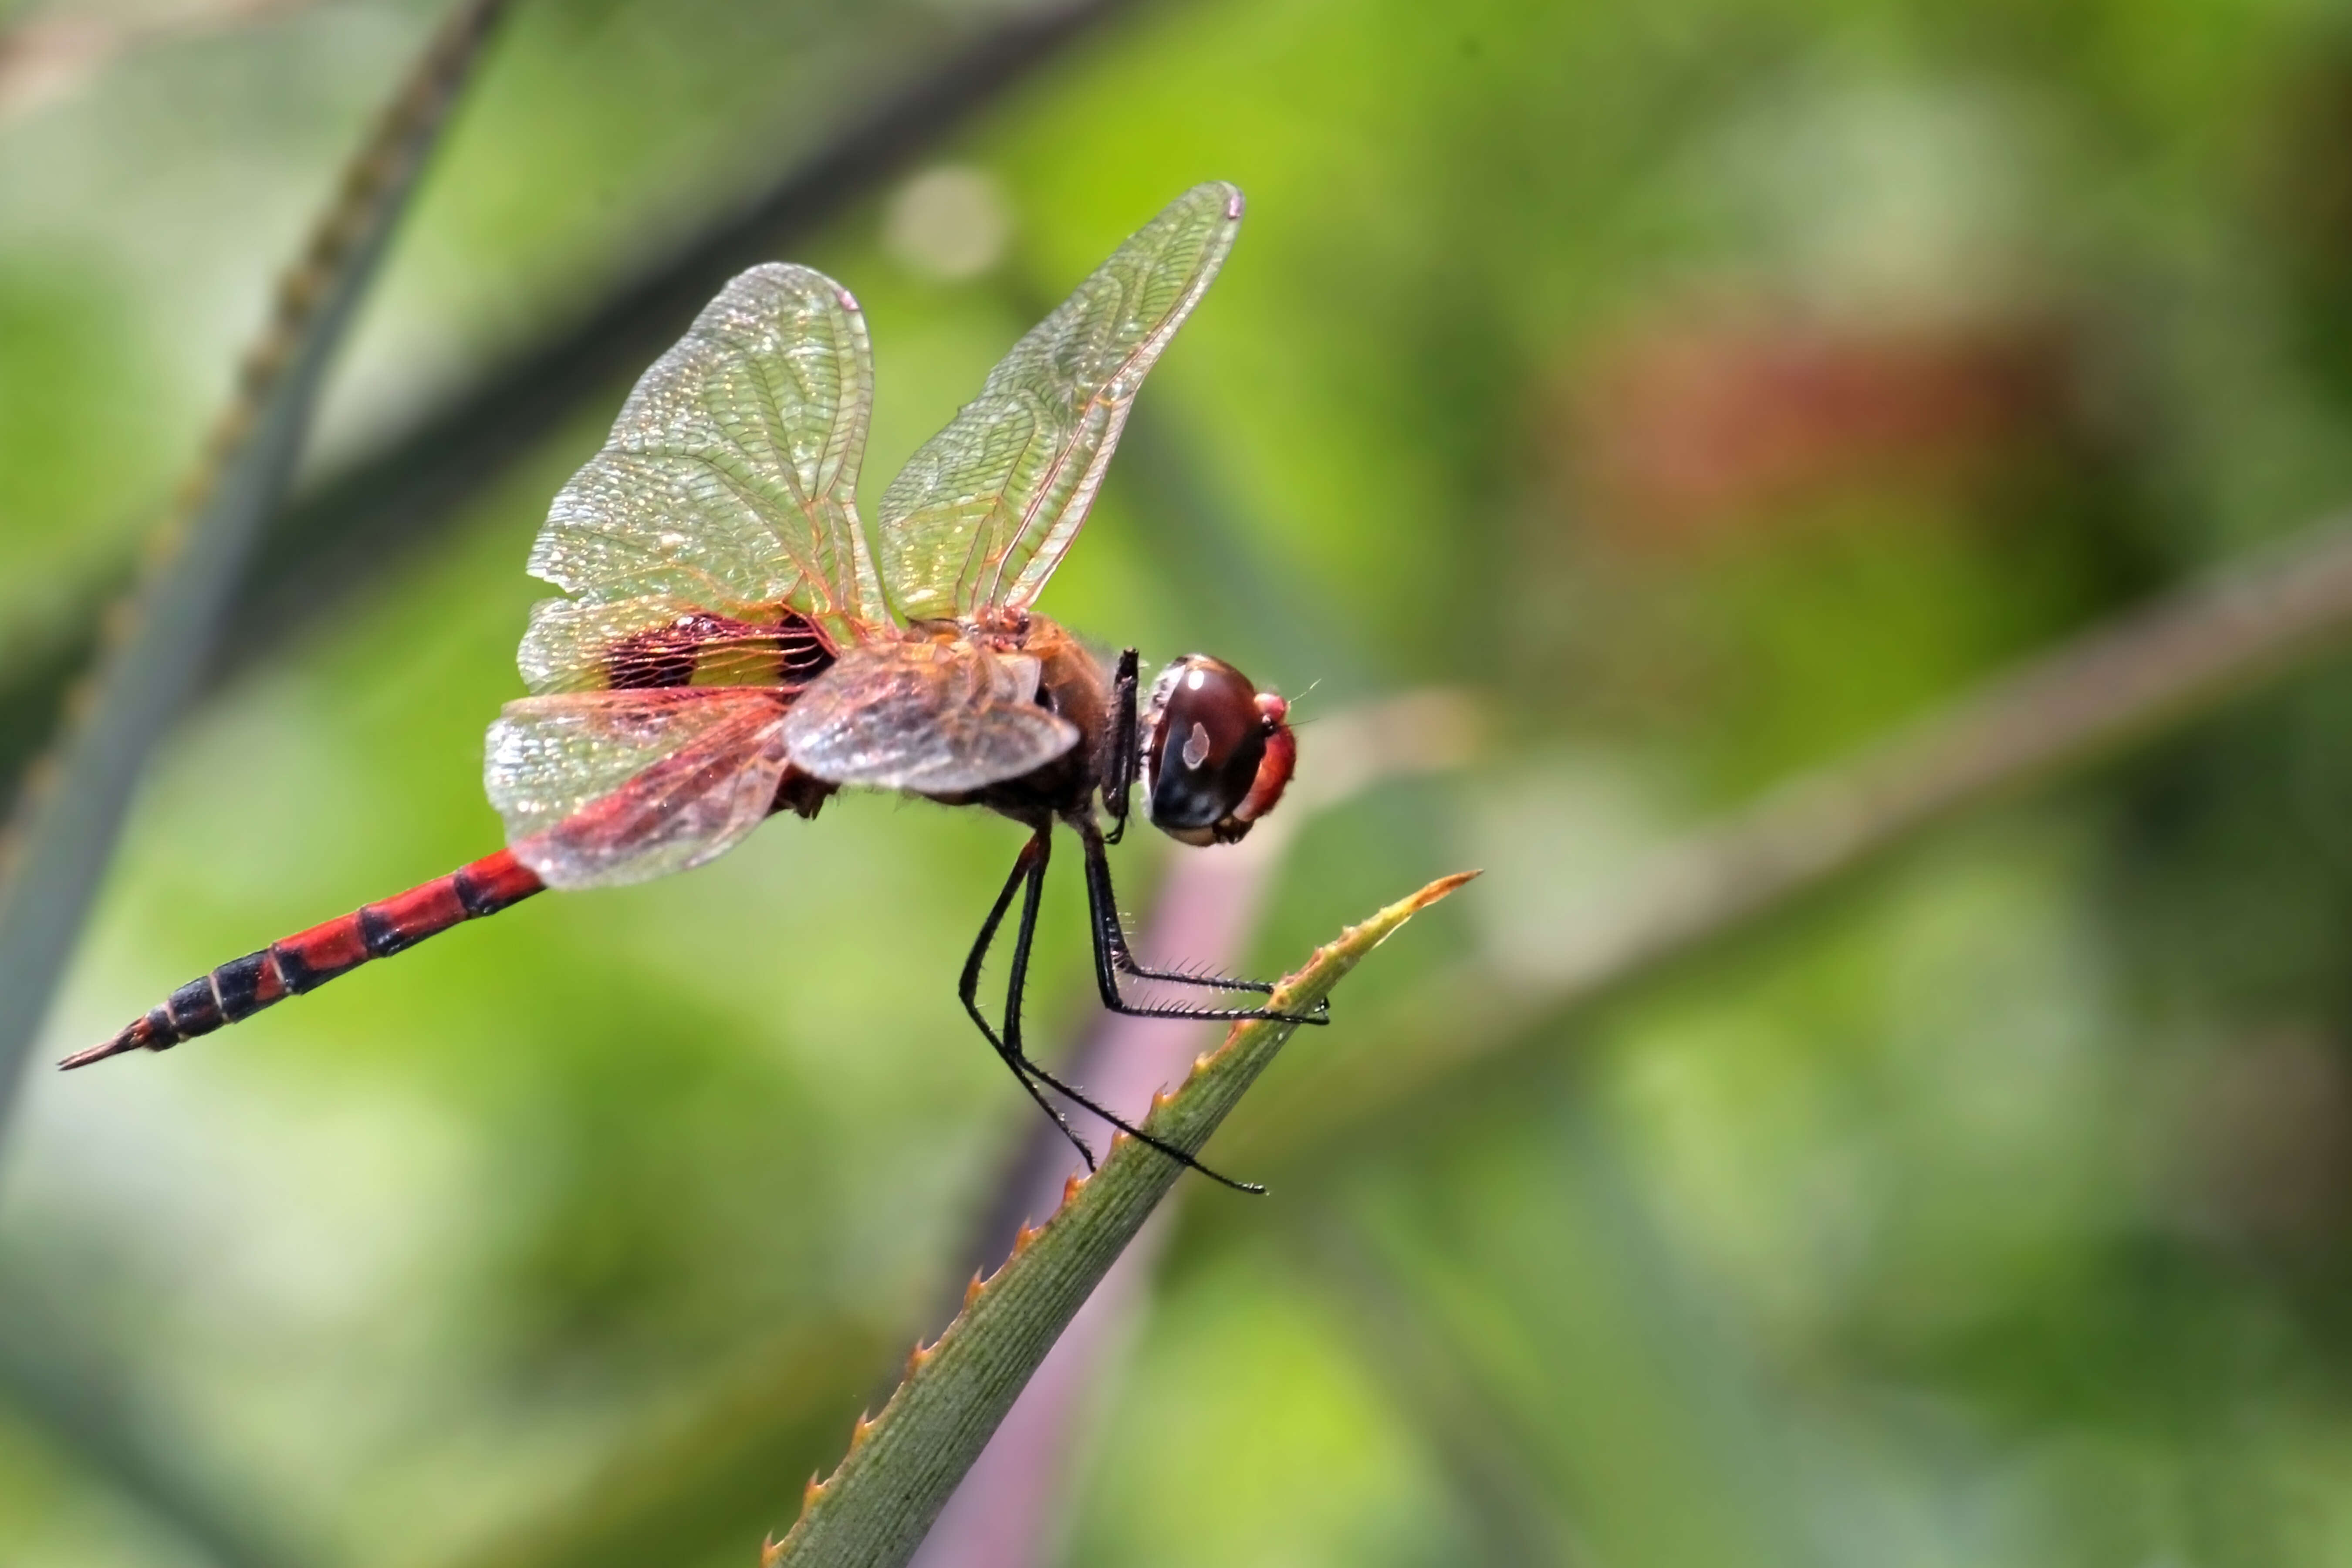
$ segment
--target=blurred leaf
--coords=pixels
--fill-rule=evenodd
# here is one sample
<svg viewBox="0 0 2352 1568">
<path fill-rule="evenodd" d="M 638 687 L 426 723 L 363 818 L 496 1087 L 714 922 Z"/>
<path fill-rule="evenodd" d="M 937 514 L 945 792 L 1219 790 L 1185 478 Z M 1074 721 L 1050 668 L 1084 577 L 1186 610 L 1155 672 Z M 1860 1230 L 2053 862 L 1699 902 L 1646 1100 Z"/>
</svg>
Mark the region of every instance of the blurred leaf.
<svg viewBox="0 0 2352 1568">
<path fill-rule="evenodd" d="M 726 1375 L 724 1394 L 689 1418 L 650 1432 L 613 1456 L 562 1509 L 540 1510 L 531 1526 L 457 1560 L 457 1568 L 633 1568 L 648 1563 L 692 1563 L 703 1557 L 748 1559 L 747 1545 L 772 1501 L 776 1478 L 819 1460 L 833 1441 L 842 1412 L 871 1388 L 869 1371 L 887 1352 L 869 1325 L 837 1320 L 793 1331 L 784 1342 L 744 1359 Z"/>
<path fill-rule="evenodd" d="M 1522 1043 L 1555 1037 L 1545 1024 L 1656 972 L 1730 931 L 1750 926 L 1963 811 L 2078 771 L 2337 647 L 2352 626 L 2352 525 L 2335 522 L 2101 626 L 1903 728 L 1847 761 L 1785 784 L 1717 825 L 1665 846 L 1580 901 L 1561 907 L 1549 867 L 1524 879 L 1505 865 L 1491 902 L 1499 923 L 1534 937 L 1509 955 L 1511 974 L 1483 959 L 1430 986 L 1427 1002 L 1394 1026 L 1400 1043 L 1378 1074 L 1327 1075 L 1294 1084 L 1251 1113 L 1251 1128 L 1280 1128 L 1263 1149 L 1267 1159 L 1313 1147 L 1377 1115 L 1416 1103 L 1430 1085 Z"/>
<path fill-rule="evenodd" d="M 406 201 L 504 7 L 504 0 L 467 0 L 454 10 L 346 172 L 332 203 L 316 225 L 306 253 L 282 280 L 271 322 L 246 361 L 237 394 L 217 425 L 203 464 L 150 546 L 148 572 L 90 688 L 68 708 L 73 732 L 57 760 L 27 784 L 9 843 L 0 899 L 0 1120 L 5 1118 L 21 1075 L 21 1061 L 46 1014 L 53 987 L 79 931 L 146 756 L 191 693 L 263 528 L 277 506 L 299 455 L 327 367 L 371 281 Z"/>
<path fill-rule="evenodd" d="M 1335 1266 L 1373 1359 L 1419 1401 L 1469 1406 L 1417 1425 L 1465 1448 L 1454 1468 L 1479 1468 L 1491 1485 L 1511 1474 L 1472 1445 L 1496 1450 L 1535 1480 L 1534 1496 L 1596 1562 L 1618 1565 L 1819 1563 L 1839 1560 L 1808 1537 L 1793 1455 L 1769 1434 L 1752 1372 L 1655 1217 L 1605 1121 L 1593 1112 L 1591 1074 L 1552 1074 L 1552 1081 L 1516 1097 L 1532 1136 L 1507 1137 L 1497 1125 L 1457 1152 L 1454 1169 L 1360 1183 L 1296 1256 Z M 1532 1531 L 1545 1517 L 1520 1500 L 1520 1529 Z"/>
<path fill-rule="evenodd" d="M 216 1568 L 295 1568 L 309 1556 L 285 1537 L 284 1528 L 266 1528 L 252 1504 L 214 1471 L 209 1446 L 169 1414 L 80 1331 L 23 1289 L 9 1289 L 0 1322 L 0 1405 L 37 1426 L 41 1440 L 72 1455 L 92 1478 L 202 1552 Z"/>
<path fill-rule="evenodd" d="M 1360 1359 L 1391 1392 L 1451 1484 L 1461 1526 L 1492 1568 L 1574 1562 L 1573 1538 L 1559 1500 L 1545 1485 L 1530 1444 L 1497 1422 L 1494 1400 L 1475 1383 L 1459 1337 L 1449 1337 L 1409 1293 L 1411 1272 L 1393 1266 L 1376 1250 L 1359 1218 L 1346 1206 L 1321 1194 L 1292 1211 L 1287 1229 L 1294 1261 L 1311 1267 L 1344 1325 L 1352 1328 L 1362 1348 Z"/>
</svg>

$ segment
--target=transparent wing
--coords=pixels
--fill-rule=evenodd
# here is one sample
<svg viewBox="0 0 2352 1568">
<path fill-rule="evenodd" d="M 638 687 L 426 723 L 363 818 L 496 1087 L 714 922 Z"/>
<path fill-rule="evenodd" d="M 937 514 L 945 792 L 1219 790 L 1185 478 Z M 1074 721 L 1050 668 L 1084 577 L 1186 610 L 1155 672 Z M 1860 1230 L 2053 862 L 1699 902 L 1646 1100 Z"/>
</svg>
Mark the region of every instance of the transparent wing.
<svg viewBox="0 0 2352 1568">
<path fill-rule="evenodd" d="M 1128 240 L 1055 310 L 1021 340 L 990 375 L 980 395 L 914 455 L 883 496 L 879 514 L 880 565 L 895 607 L 908 620 L 966 616 L 981 605 L 1024 606 L 1035 598 L 1083 523 L 1143 377 L 1213 279 L 1234 242 L 1244 206 L 1239 190 L 1208 183 L 1185 194 Z"/>
<path fill-rule="evenodd" d="M 484 782 L 515 854 L 551 887 L 572 889 L 639 881 L 703 864 L 742 839 L 768 815 L 789 762 L 782 730 L 792 701 L 788 694 L 747 689 L 582 692 L 529 698 L 509 703 L 488 731 Z"/>
<path fill-rule="evenodd" d="M 854 494 L 871 401 L 870 352 L 862 316 L 853 298 L 827 277 L 805 268 L 770 263 L 737 276 L 703 310 L 687 335 L 647 370 L 626 401 L 606 443 L 557 495 L 530 558 L 530 571 L 592 605 L 654 596 L 755 620 L 787 608 L 814 620 L 839 644 L 854 639 L 860 625 L 887 618 L 856 514 Z"/>
<path fill-rule="evenodd" d="M 1034 658 L 993 655 L 969 644 L 912 640 L 871 643 L 851 650 L 793 702 L 783 731 L 793 764 L 819 779 L 940 795 L 963 792 L 1028 773 L 1068 751 L 1080 738 L 1076 726 L 1034 703 L 1040 670 Z"/>
</svg>

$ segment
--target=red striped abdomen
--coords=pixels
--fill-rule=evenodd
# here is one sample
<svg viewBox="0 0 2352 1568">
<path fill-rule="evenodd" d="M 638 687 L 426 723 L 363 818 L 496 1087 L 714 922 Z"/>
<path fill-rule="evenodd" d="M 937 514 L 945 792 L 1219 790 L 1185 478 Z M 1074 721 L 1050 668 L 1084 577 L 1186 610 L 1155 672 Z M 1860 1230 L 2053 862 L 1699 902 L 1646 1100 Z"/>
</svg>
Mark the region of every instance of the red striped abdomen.
<svg viewBox="0 0 2352 1568">
<path fill-rule="evenodd" d="M 252 1015 L 289 994 L 302 994 L 372 959 L 386 957 L 465 921 L 497 912 L 542 889 L 541 880 L 506 849 L 442 877 L 278 942 L 191 981 L 113 1038 L 66 1058 L 59 1066 L 69 1068 L 134 1048 L 163 1050 Z"/>
</svg>

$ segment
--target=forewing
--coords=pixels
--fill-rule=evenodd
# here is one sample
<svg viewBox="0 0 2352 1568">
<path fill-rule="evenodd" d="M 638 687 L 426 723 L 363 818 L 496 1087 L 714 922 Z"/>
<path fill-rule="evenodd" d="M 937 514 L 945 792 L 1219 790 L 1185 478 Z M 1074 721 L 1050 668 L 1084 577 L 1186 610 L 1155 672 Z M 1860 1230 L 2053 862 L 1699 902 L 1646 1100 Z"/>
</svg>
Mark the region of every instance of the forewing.
<svg viewBox="0 0 2352 1568">
<path fill-rule="evenodd" d="M 1025 773 L 1062 755 L 1080 739 L 1076 726 L 1035 704 L 1039 665 L 1026 655 L 994 655 L 968 644 L 911 640 L 874 643 L 851 650 L 794 701 L 783 730 L 792 760 L 800 769 L 823 780 L 936 795 L 959 794 Z"/>
<path fill-rule="evenodd" d="M 509 704 L 488 731 L 484 782 L 515 854 L 550 886 L 571 889 L 640 881 L 702 864 L 746 837 L 769 813 L 789 761 L 782 729 L 791 703 L 785 694 L 748 689 L 581 692 L 528 698 Z"/>
<path fill-rule="evenodd" d="M 1211 282 L 1232 246 L 1244 207 L 1238 189 L 1217 182 L 1190 190 L 1127 241 L 1055 310 L 1021 340 L 990 375 L 981 395 L 913 457 L 884 494 L 878 519 L 882 572 L 895 607 L 908 620 L 967 616 L 982 605 L 1024 606 L 1035 598 L 1085 520 L 1135 395 L 1146 374 Z"/>
<path fill-rule="evenodd" d="M 786 605 L 816 620 L 841 644 L 887 616 L 853 501 L 871 400 L 870 353 L 862 316 L 853 298 L 830 279 L 807 268 L 769 263 L 737 276 L 703 310 L 688 334 L 648 369 L 627 399 L 605 445 L 558 494 L 530 556 L 530 571 L 589 604 L 656 596 L 719 611 L 754 605 Z"/>
</svg>

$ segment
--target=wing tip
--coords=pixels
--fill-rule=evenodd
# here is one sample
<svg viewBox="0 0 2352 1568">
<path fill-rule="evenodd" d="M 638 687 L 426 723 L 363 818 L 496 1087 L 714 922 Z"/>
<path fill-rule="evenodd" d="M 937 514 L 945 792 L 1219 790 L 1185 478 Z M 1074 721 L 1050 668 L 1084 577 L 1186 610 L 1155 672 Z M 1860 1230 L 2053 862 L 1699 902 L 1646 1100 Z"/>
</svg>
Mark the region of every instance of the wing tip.
<svg viewBox="0 0 2352 1568">
<path fill-rule="evenodd" d="M 829 296 L 850 315 L 862 314 L 862 309 L 850 290 L 824 272 L 802 263 L 771 259 L 747 268 L 729 279 L 705 308 L 706 313 L 740 291 L 761 284 L 772 284 L 790 290 L 821 292 Z"/>
<path fill-rule="evenodd" d="M 1236 184 L 1225 180 L 1204 181 L 1179 196 L 1170 208 L 1171 214 L 1178 209 L 1191 207 L 1197 211 L 1197 205 L 1204 196 L 1220 202 L 1223 220 L 1228 224 L 1237 224 L 1244 216 L 1246 205 L 1244 194 Z"/>
</svg>

